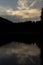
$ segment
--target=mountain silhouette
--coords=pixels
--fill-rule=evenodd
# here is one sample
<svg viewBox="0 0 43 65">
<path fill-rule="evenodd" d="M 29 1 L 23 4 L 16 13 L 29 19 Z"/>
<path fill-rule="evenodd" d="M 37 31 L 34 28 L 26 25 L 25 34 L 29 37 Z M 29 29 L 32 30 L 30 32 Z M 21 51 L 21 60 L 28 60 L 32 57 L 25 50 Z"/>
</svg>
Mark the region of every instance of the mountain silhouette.
<svg viewBox="0 0 43 65">
<path fill-rule="evenodd" d="M 1 17 L 0 18 L 0 43 L 1 41 L 0 46 L 8 43 L 9 42 L 14 41 L 18 42 L 22 42 L 30 44 L 31 43 L 35 43 L 36 42 L 37 43 L 39 47 L 41 47 L 40 42 L 41 44 L 41 40 L 42 42 L 43 40 L 41 37 L 43 36 L 43 13 L 42 15 L 43 11 L 43 7 L 42 9 L 41 16 L 41 20 L 40 21 L 36 21 L 36 23 L 33 21 L 34 22 L 30 21 L 20 22 L 22 23 L 18 22 L 20 23 L 14 23 L 8 20 Z"/>
<path fill-rule="evenodd" d="M 4 18 L 0 17 L 0 24 L 12 24 L 12 22 Z"/>
<path fill-rule="evenodd" d="M 43 52 L 42 54 L 43 50 L 43 44 L 42 46 L 43 40 L 43 7 L 42 9 L 41 16 L 41 20 L 40 21 L 36 21 L 36 24 L 35 22 L 29 21 L 18 23 L 13 23 L 10 21 L 1 17 L 0 18 L 0 46 L 7 44 L 13 41 L 18 42 L 23 42 L 27 44 L 28 43 L 29 44 L 34 43 L 32 44 L 36 43 L 41 50 L 41 55 L 40 56 L 42 61 L 43 59 L 42 60 L 43 54 Z M 43 63 L 43 61 L 41 62 Z M 42 65 L 43 65 L 43 64 L 42 64 Z"/>
<path fill-rule="evenodd" d="M 32 43 L 32 42 L 35 43 L 35 42 L 38 43 L 39 46 L 41 47 L 40 43 L 41 43 L 41 41 L 43 41 L 43 39 L 41 37 L 43 37 L 43 8 L 42 8 L 41 16 L 40 17 L 41 17 L 41 20 L 40 21 L 36 21 L 36 23 L 34 21 L 32 22 L 32 21 L 25 21 L 25 22 L 22 22 L 20 23 L 19 21 L 18 23 L 14 23 L 10 21 L 1 17 L 0 17 L 0 41 L 4 42 L 4 43 L 1 43 L 0 46 L 5 44 L 4 43 L 6 44 L 6 42 L 8 43 L 7 41 L 10 41 L 11 42 L 11 41 L 16 41 L 16 42 L 24 42 L 29 44 L 29 43 Z M 6 41 L 6 40 L 8 40 Z M 5 42 L 6 41 L 6 42 Z"/>
<path fill-rule="evenodd" d="M 10 21 L 6 19 L 0 17 L 0 20 L 1 22 L 0 22 L 0 42 L 2 40 L 2 42 L 5 42 L 0 44 L 0 45 L 4 45 L 4 43 L 6 44 L 6 43 L 9 43 L 7 41 L 10 41 L 11 42 L 11 41 L 17 41 L 18 42 L 32 43 L 32 42 L 35 43 L 35 42 L 41 42 L 42 40 L 41 38 L 42 37 L 42 31 L 43 31 L 42 28 L 43 28 L 43 23 L 41 23 L 41 21 L 38 21 L 38 23 L 36 22 L 36 23 L 31 21 L 21 22 L 21 23 L 13 23 Z M 8 40 L 6 41 L 6 40 Z M 6 42 L 5 41 L 6 41 Z"/>
</svg>

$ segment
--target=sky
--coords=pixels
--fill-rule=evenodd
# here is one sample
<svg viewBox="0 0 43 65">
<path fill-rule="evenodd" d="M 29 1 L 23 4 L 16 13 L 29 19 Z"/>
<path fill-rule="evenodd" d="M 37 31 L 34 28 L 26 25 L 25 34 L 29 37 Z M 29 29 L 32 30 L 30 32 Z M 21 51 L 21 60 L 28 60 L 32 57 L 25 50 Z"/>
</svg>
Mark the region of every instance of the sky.
<svg viewBox="0 0 43 65">
<path fill-rule="evenodd" d="M 17 21 L 21 22 L 28 21 L 28 20 L 32 20 L 37 21 L 35 20 L 40 20 L 41 10 L 41 9 L 43 6 L 43 0 L 0 0 L 0 17 L 3 17 L 7 19 L 12 21 L 13 22 L 19 22 Z"/>
</svg>

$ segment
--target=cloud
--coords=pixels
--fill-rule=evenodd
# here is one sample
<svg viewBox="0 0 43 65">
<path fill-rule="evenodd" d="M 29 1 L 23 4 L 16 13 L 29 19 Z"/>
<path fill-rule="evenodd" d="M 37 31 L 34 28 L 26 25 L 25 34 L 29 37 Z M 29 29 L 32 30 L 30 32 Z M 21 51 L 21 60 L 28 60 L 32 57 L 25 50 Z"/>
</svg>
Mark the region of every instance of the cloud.
<svg viewBox="0 0 43 65">
<path fill-rule="evenodd" d="M 6 10 L 4 7 L 0 7 L 0 15 L 5 14 Z"/>
<path fill-rule="evenodd" d="M 30 4 L 29 8 L 34 6 L 37 1 L 36 0 L 34 1 Z"/>
<path fill-rule="evenodd" d="M 36 9 L 40 9 L 43 8 L 43 0 L 29 0 L 28 4 L 29 4 L 29 8 L 36 8 Z M 29 4 L 30 3 L 30 4 Z"/>
<path fill-rule="evenodd" d="M 11 12 L 12 8 L 11 8 L 0 6 L 0 15 L 7 15 L 7 12 L 5 11 L 10 10 Z"/>
<path fill-rule="evenodd" d="M 33 9 L 25 10 L 20 11 L 22 10 L 17 10 L 15 11 L 11 9 L 10 10 L 6 10 L 7 14 L 10 15 L 14 16 L 15 15 L 25 17 L 23 16 L 28 16 L 29 19 L 30 16 L 29 15 L 33 16 L 31 17 L 36 16 L 40 16 L 41 12 L 40 14 L 41 11 L 37 9 Z"/>
<path fill-rule="evenodd" d="M 3 7 L 0 7 L 1 10 L 1 12 L 0 12 L 0 16 L 2 16 L 3 17 L 3 14 L 5 17 L 6 18 L 12 21 L 18 21 L 19 20 L 19 21 L 27 21 L 27 20 L 39 20 L 40 19 L 41 11 L 40 9 L 28 9 L 28 10 L 13 10 L 12 8 L 3 8 Z M 8 16 L 8 17 L 7 17 Z M 9 17 L 9 18 L 8 18 Z"/>
<path fill-rule="evenodd" d="M 28 9 L 28 3 L 27 5 L 28 1 L 29 0 L 19 0 L 17 1 L 18 7 L 16 7 L 20 10 Z"/>
<path fill-rule="evenodd" d="M 6 11 L 7 15 L 14 15 L 16 13 L 12 10 L 14 9 L 9 9 L 7 10 Z"/>
<path fill-rule="evenodd" d="M 40 9 L 43 7 L 43 0 L 25 0 L 21 1 L 23 0 L 18 0 L 17 4 L 19 5 L 16 7 L 20 10 L 25 9 L 29 9 L 33 8 Z"/>
<path fill-rule="evenodd" d="M 26 10 L 32 8 L 38 8 L 42 7 L 43 2 L 42 4 L 43 1 L 41 0 L 18 0 L 17 3 L 18 4 L 17 8 L 20 10 Z"/>
<path fill-rule="evenodd" d="M 6 15 L 11 16 L 12 16 L 12 18 L 13 20 L 18 21 L 19 20 L 20 21 L 33 20 L 39 20 L 40 19 L 41 11 L 42 10 L 34 9 L 24 10 L 20 11 L 22 10 L 18 10 L 14 11 L 13 9 L 8 9 L 10 10 L 6 10 Z"/>
</svg>

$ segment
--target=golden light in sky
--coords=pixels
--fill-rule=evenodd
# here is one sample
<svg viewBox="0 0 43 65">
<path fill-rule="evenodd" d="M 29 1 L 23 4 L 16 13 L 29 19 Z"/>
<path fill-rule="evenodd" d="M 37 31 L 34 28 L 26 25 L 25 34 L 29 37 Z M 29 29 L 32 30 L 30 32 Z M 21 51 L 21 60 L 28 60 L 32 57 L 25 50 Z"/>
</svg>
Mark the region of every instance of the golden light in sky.
<svg viewBox="0 0 43 65">
<path fill-rule="evenodd" d="M 15 11 L 12 7 L 8 8 L 6 6 L 6 8 L 1 6 L 0 10 L 1 8 L 0 16 L 4 17 L 12 21 L 17 22 L 18 22 L 19 19 L 19 23 L 21 21 L 25 22 L 26 21 L 33 20 L 31 21 L 35 20 L 33 21 L 40 20 L 41 10 L 39 8 L 35 8 L 33 7 L 37 5 L 36 4 L 40 1 L 36 0 L 17 0 L 16 4 L 17 2 L 17 6 L 13 6 L 17 8 Z M 2 11 L 3 8 L 3 13 Z M 11 20 L 11 18 L 12 18 L 12 19 Z"/>
</svg>

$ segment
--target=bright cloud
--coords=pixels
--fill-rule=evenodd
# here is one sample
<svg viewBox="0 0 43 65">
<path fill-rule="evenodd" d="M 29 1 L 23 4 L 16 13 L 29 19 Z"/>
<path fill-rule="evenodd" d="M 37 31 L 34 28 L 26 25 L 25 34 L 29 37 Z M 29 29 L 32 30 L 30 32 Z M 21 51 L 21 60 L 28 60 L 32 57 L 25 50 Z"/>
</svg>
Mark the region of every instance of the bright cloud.
<svg viewBox="0 0 43 65">
<path fill-rule="evenodd" d="M 40 19 L 40 15 L 41 15 L 41 10 L 40 10 L 40 6 L 42 8 L 43 5 L 43 1 L 42 0 L 18 0 L 16 1 L 16 0 L 14 0 L 14 3 L 12 1 L 11 2 L 10 1 L 8 1 L 7 6 L 5 6 L 6 4 L 4 5 L 4 3 L 7 3 L 1 0 L 0 3 L 1 5 L 0 5 L 0 16 L 3 16 L 4 17 L 5 16 L 5 18 L 6 18 L 12 21 L 12 20 L 14 21 L 17 20 L 18 21 L 19 20 L 19 21 L 27 21 L 27 20 L 39 20 Z M 16 6 L 16 4 L 18 5 Z M 8 4 L 10 4 L 8 5 Z M 11 4 L 13 4 L 11 5 Z M 2 4 L 1 3 L 2 3 Z M 13 5 L 13 6 L 12 6 Z M 11 18 L 10 18 L 11 17 Z"/>
<path fill-rule="evenodd" d="M 37 0 L 18 0 L 17 4 L 18 4 L 17 8 L 20 10 L 26 10 L 31 8 L 35 6 L 34 5 L 39 1 Z"/>
<path fill-rule="evenodd" d="M 19 11 L 21 10 L 16 11 L 12 10 L 6 10 L 7 14 L 9 15 L 16 16 L 14 15 L 18 16 L 21 16 L 23 18 L 28 18 L 39 17 L 41 15 L 41 11 L 37 9 L 28 9 L 30 10 L 25 10 Z"/>
<path fill-rule="evenodd" d="M 17 5 L 18 3 L 18 7 L 16 7 L 20 10 L 28 9 L 28 3 L 27 5 L 28 1 L 29 0 L 18 0 Z"/>
<path fill-rule="evenodd" d="M 27 10 L 13 10 L 12 8 L 3 8 L 3 6 L 0 11 L 1 11 L 1 14 L 0 15 L 2 15 L 2 16 L 4 15 L 4 16 L 13 16 L 11 17 L 12 19 L 15 20 L 15 19 L 20 21 L 27 21 L 27 20 L 39 20 L 40 19 L 40 15 L 41 15 L 41 10 L 38 9 L 27 9 Z M 2 12 L 1 10 L 3 10 Z M 2 13 L 4 13 L 2 14 Z M 9 18 L 10 18 L 10 17 Z M 12 18 L 13 17 L 13 18 Z M 16 18 L 15 18 L 16 17 Z"/>
</svg>

